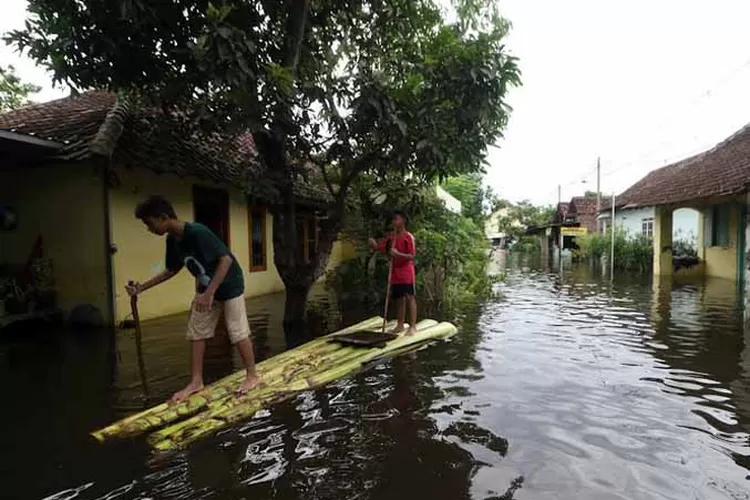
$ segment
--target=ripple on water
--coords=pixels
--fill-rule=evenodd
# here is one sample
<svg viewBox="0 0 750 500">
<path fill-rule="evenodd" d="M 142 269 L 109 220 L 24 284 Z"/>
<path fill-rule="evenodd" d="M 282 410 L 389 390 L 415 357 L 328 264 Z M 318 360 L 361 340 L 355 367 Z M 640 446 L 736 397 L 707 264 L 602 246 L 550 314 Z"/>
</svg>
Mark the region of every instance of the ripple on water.
<svg viewBox="0 0 750 500">
<path fill-rule="evenodd" d="M 654 287 L 648 282 L 629 278 L 609 283 L 580 268 L 570 268 L 562 276 L 535 269 L 520 270 L 510 261 L 506 281 L 498 285 L 502 298 L 462 312 L 462 332 L 453 341 L 378 366 L 316 391 L 307 391 L 228 430 L 145 472 L 124 459 L 113 458 L 107 468 L 134 471 L 108 477 L 79 474 L 85 479 L 66 483 L 83 485 L 46 496 L 45 500 L 214 498 L 325 499 L 391 499 L 406 495 L 437 500 L 534 498 L 539 499 L 629 499 L 747 498 L 750 452 L 750 354 L 732 296 L 721 283 Z M 164 320 L 147 339 L 149 377 L 159 398 L 184 382 L 185 341 L 174 336 L 174 320 Z M 283 299 L 257 306 L 251 318 L 259 358 L 283 349 L 281 326 Z M 139 384 L 130 353 L 132 342 L 125 342 L 118 383 L 122 391 L 113 406 L 136 400 Z M 214 346 L 209 370 L 215 378 L 239 366 L 223 346 Z M 70 434 L 69 425 L 54 427 L 49 431 L 56 436 Z M 11 371 L 8 382 L 26 380 Z"/>
</svg>

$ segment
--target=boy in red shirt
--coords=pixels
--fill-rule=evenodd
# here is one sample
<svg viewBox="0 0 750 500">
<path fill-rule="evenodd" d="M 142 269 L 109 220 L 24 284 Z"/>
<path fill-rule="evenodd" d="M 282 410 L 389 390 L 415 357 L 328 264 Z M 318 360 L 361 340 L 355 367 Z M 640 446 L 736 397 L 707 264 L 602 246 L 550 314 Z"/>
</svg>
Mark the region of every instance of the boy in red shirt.
<svg viewBox="0 0 750 500">
<path fill-rule="evenodd" d="M 416 333 L 417 314 L 417 307 L 415 295 L 415 271 L 414 260 L 416 251 L 414 236 L 406 230 L 406 224 L 407 218 L 404 212 L 398 210 L 393 213 L 392 222 L 394 232 L 389 234 L 386 238 L 379 241 L 370 238 L 369 243 L 372 250 L 390 254 L 392 261 L 392 269 L 390 279 L 391 286 L 390 291 L 391 297 L 397 302 L 397 325 L 392 333 L 402 333 L 405 328 L 405 315 L 407 304 L 409 311 L 409 328 L 406 334 L 411 335 Z"/>
</svg>

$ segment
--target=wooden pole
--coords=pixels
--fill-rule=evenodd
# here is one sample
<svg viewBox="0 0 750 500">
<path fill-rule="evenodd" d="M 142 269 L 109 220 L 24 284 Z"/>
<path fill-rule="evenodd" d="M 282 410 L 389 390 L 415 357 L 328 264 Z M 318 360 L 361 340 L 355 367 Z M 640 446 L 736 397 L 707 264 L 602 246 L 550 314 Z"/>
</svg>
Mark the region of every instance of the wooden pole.
<svg viewBox="0 0 750 500">
<path fill-rule="evenodd" d="M 384 312 L 383 317 L 382 332 L 384 335 L 387 322 L 387 317 L 388 313 L 390 296 L 391 290 L 391 276 L 393 264 L 393 258 L 389 256 L 389 262 L 387 282 L 387 289 L 385 299 Z"/>
<path fill-rule="evenodd" d="M 562 268 L 562 249 L 564 242 L 562 231 L 565 216 L 563 216 L 560 222 L 558 240 L 559 238 L 558 247 L 558 256 L 560 268 Z M 558 188 L 558 210 L 560 210 L 561 204 L 561 186 L 559 183 Z"/>
<path fill-rule="evenodd" d="M 138 302 L 138 295 L 136 294 L 131 296 L 131 312 L 133 317 L 135 328 L 135 335 L 137 359 L 141 381 L 146 397 L 148 397 L 148 385 L 145 370 L 145 365 L 142 347 L 142 337 L 140 320 L 137 302 Z M 134 282 L 130 282 L 129 285 L 134 286 Z"/>
<path fill-rule="evenodd" d="M 612 197 L 611 218 L 611 244 L 610 267 L 611 279 L 615 278 L 614 277 L 614 269 L 615 247 L 615 231 L 616 227 L 615 222 L 615 205 L 616 197 L 613 193 Z"/>
<path fill-rule="evenodd" d="M 601 209 L 601 196 L 600 181 L 601 179 L 600 158 L 597 158 L 597 185 L 596 189 L 597 193 L 597 200 L 596 209 L 597 217 L 600 213 Z M 598 222 L 597 227 L 597 233 L 601 233 L 601 226 Z"/>
</svg>

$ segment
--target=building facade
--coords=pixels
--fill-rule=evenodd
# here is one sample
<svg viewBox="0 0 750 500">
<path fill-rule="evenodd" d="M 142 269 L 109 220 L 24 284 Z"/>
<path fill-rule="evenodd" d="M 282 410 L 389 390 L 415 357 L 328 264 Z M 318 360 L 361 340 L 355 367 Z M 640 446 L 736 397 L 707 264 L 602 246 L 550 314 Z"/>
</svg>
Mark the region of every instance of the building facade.
<svg viewBox="0 0 750 500">
<path fill-rule="evenodd" d="M 274 265 L 273 219 L 261 198 L 248 196 L 246 186 L 251 163 L 220 162 L 221 155 L 198 143 L 145 136 L 136 123 L 139 118 L 119 109 L 114 94 L 93 92 L 76 97 L 34 105 L 0 116 L 0 206 L 13 215 L 15 223 L 6 225 L 0 233 L 0 274 L 16 277 L 22 282 L 33 261 L 41 255 L 51 263 L 57 307 L 67 313 L 84 310 L 91 323 L 116 324 L 130 315 L 129 299 L 124 288 L 129 280 L 144 281 L 164 270 L 165 240 L 148 232 L 134 214 L 136 205 L 151 194 L 161 194 L 172 202 L 180 219 L 201 222 L 213 230 L 229 247 L 245 272 L 245 297 L 251 297 L 281 291 L 285 288 Z M 191 276 L 186 271 L 145 294 L 139 308 L 143 319 L 183 312 L 189 308 L 194 288 Z M 315 259 L 318 245 L 318 207 L 325 202 L 325 194 L 306 185 L 295 187 L 299 207 L 298 222 L 306 259 Z M 336 242 L 328 266 L 333 267 L 354 253 L 351 244 Z M 97 149 L 102 142 L 111 143 L 110 153 L 102 156 Z M 44 144 L 37 144 L 39 135 L 45 137 Z"/>
</svg>

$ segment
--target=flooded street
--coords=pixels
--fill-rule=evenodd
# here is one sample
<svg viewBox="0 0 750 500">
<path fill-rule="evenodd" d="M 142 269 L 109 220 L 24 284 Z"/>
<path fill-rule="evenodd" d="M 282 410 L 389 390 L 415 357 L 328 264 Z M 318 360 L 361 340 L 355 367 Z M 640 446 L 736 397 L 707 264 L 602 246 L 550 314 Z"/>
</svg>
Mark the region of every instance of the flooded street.
<svg viewBox="0 0 750 500">
<path fill-rule="evenodd" d="M 315 392 L 305 393 L 193 447 L 165 463 L 151 464 L 144 444 L 131 442 L 100 446 L 89 441 L 87 433 L 123 415 L 163 400 L 187 380 L 187 345 L 183 333 L 185 318 L 177 317 L 143 324 L 149 394 L 144 401 L 131 332 L 119 332 L 117 353 L 102 335 L 49 332 L 5 338 L 0 342 L 0 373 L 5 391 L 0 423 L 0 480 L 3 498 L 96 499 L 418 499 L 750 499 L 750 343 L 743 333 L 734 285 L 719 280 L 687 285 L 652 285 L 647 278 L 619 278 L 613 284 L 582 266 L 559 273 L 542 270 L 531 262 L 510 262 L 497 299 L 465 310 L 457 322 L 462 330 L 454 340 L 395 360 Z M 281 328 L 282 296 L 250 300 L 249 311 L 259 359 L 270 357 L 300 339 L 285 339 Z M 219 339 L 208 349 L 207 374 L 211 381 L 242 366 L 227 344 Z M 316 314 L 315 335 L 334 328 L 338 314 Z"/>
</svg>

